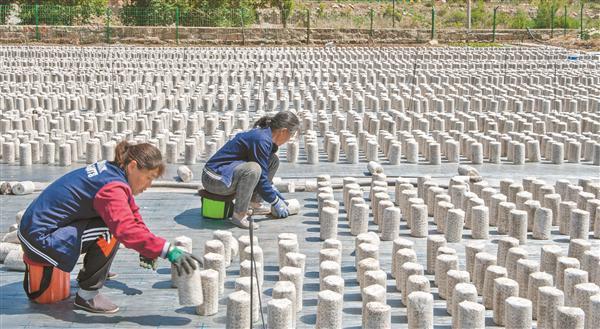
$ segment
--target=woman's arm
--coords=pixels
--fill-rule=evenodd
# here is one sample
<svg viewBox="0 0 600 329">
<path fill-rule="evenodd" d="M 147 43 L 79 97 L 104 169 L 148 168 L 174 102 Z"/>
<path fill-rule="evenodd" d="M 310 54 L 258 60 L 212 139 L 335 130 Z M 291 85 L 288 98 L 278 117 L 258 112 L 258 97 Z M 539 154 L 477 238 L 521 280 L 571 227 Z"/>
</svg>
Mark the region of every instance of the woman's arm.
<svg viewBox="0 0 600 329">
<path fill-rule="evenodd" d="M 139 207 L 135 204 L 131 190 L 127 185 L 121 182 L 113 182 L 106 185 L 98 191 L 93 202 L 93 206 L 105 223 L 113 235 L 128 248 L 135 250 L 145 257 L 152 258 L 162 257 L 164 258 L 169 248 L 169 243 L 164 239 L 153 234 L 144 223 L 138 211 Z"/>
</svg>

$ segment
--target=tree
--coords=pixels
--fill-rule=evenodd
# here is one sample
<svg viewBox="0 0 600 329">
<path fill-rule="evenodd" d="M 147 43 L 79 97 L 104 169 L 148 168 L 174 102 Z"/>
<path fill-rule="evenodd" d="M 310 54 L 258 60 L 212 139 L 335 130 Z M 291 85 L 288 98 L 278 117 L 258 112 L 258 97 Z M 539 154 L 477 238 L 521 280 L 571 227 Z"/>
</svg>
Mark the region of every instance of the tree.
<svg viewBox="0 0 600 329">
<path fill-rule="evenodd" d="M 278 8 L 280 15 L 281 22 L 284 28 L 287 28 L 287 22 L 293 11 L 294 5 L 294 1 L 292 0 L 272 0 L 271 3 L 272 6 Z"/>
</svg>

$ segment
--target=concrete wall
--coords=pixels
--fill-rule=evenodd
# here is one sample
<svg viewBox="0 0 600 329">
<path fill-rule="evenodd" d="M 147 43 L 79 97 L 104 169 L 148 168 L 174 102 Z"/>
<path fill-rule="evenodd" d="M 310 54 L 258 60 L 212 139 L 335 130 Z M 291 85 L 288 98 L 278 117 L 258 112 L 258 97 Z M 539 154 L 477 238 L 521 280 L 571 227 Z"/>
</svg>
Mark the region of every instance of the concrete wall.
<svg viewBox="0 0 600 329">
<path fill-rule="evenodd" d="M 85 44 L 105 43 L 108 37 L 109 43 L 141 44 L 175 44 L 177 39 L 177 29 L 173 27 L 141 27 L 119 26 L 110 27 L 109 31 L 103 26 L 39 26 L 40 42 L 47 43 Z M 216 28 L 180 27 L 178 32 L 180 45 L 301 45 L 307 43 L 307 30 L 303 28 Z M 339 44 L 382 44 L 386 45 L 423 43 L 430 40 L 430 30 L 420 30 L 380 29 L 374 30 L 371 37 L 369 29 L 310 29 L 310 44 L 318 45 L 333 41 Z M 492 30 L 472 30 L 468 33 L 464 30 L 441 30 L 436 32 L 436 39 L 442 43 L 453 42 L 492 42 Z M 0 26 L 0 43 L 23 43 L 36 41 L 36 26 Z M 496 30 L 496 42 L 518 42 L 532 40 L 526 30 Z M 532 32 L 536 39 L 547 40 L 550 36 L 550 30 L 536 30 Z M 562 30 L 556 29 L 555 36 L 562 35 Z M 568 34 L 575 34 L 578 30 L 569 30 Z"/>
</svg>

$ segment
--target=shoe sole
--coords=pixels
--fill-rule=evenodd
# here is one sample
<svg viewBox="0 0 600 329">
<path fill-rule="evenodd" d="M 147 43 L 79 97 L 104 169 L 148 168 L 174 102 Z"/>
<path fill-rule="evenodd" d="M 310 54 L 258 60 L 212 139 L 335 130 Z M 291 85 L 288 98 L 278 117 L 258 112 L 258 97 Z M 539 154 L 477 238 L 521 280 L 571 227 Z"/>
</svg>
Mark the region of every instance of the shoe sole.
<svg viewBox="0 0 600 329">
<path fill-rule="evenodd" d="M 102 314 L 113 314 L 119 311 L 119 307 L 113 310 L 101 311 L 103 310 L 97 310 L 86 306 L 80 305 L 75 302 L 74 305 L 76 308 L 93 313 Z"/>
<path fill-rule="evenodd" d="M 119 275 L 117 274 L 115 274 L 111 276 L 107 276 L 107 280 L 113 280 L 117 278 L 118 278 Z"/>
<path fill-rule="evenodd" d="M 240 225 L 236 223 L 231 220 L 229 220 L 229 224 L 230 223 L 235 226 L 242 229 L 249 229 L 249 227 L 245 227 Z M 260 226 L 258 224 L 254 223 L 253 226 L 254 229 L 256 229 Z"/>
</svg>

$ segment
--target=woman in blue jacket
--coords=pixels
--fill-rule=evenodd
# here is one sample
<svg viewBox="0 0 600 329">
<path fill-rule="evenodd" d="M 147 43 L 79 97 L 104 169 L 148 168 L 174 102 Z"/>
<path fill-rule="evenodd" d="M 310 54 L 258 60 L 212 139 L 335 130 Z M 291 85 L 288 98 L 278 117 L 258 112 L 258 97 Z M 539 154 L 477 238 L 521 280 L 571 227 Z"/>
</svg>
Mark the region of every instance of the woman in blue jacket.
<svg viewBox="0 0 600 329">
<path fill-rule="evenodd" d="M 299 126 L 299 121 L 296 115 L 289 111 L 282 111 L 273 116 L 264 116 L 255 123 L 253 129 L 238 134 L 230 140 L 207 161 L 202 174 L 202 182 L 204 189 L 211 193 L 224 196 L 235 194 L 235 204 L 231 222 L 238 227 L 245 228 L 249 227 L 248 217 L 250 209 L 255 214 L 270 212 L 270 207 L 261 207 L 261 198 L 270 204 L 275 210 L 278 217 L 283 218 L 288 216 L 287 204 L 282 196 L 272 185 L 272 180 L 279 166 L 279 160 L 276 154 L 278 147 L 289 141 L 297 133 Z"/>
<path fill-rule="evenodd" d="M 79 288 L 74 303 L 77 308 L 96 313 L 116 313 L 120 308 L 98 291 L 103 287 L 112 262 L 121 243 L 126 247 L 137 251 L 140 255 L 140 265 L 145 268 L 156 268 L 156 261 L 158 257 L 166 258 L 173 263 L 178 272 L 189 272 L 196 267 L 195 257 L 152 233 L 145 224 L 133 197 L 150 187 L 152 181 L 163 173 L 164 167 L 159 149 L 147 143 L 132 145 L 123 140 L 116 148 L 115 162 L 101 161 L 70 172 L 50 184 L 29 206 L 23 216 L 18 233 L 27 260 L 45 267 L 56 267 L 65 272 L 72 272 L 81 253 L 86 255 L 77 279 Z M 32 292 L 25 288 L 29 297 L 35 299 Z"/>
</svg>

